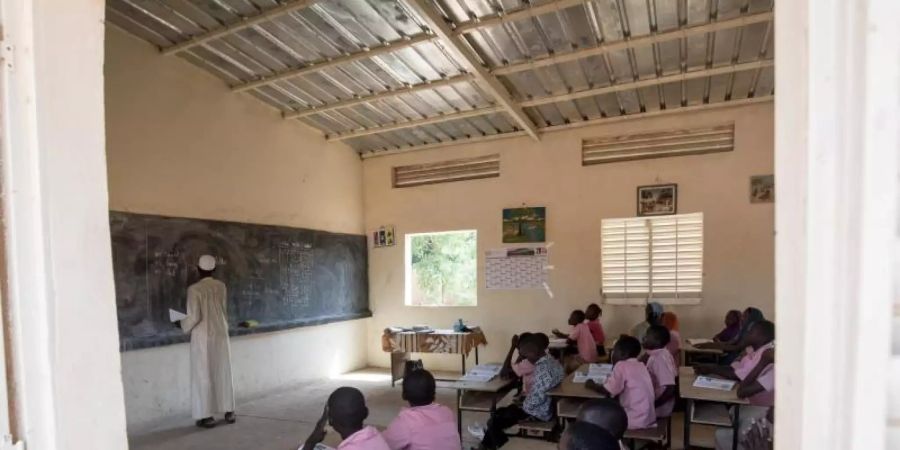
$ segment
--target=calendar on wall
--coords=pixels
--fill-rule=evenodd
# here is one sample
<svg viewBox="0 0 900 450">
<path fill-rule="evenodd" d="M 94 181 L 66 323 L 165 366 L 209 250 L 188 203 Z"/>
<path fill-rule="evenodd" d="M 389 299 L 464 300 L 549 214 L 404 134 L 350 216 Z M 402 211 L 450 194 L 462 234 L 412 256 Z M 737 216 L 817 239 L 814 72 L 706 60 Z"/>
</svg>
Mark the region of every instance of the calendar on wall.
<svg viewBox="0 0 900 450">
<path fill-rule="evenodd" d="M 485 280 L 487 289 L 546 289 L 548 281 L 548 250 L 546 246 L 539 247 L 511 248 L 494 249 L 486 251 L 485 266 Z"/>
</svg>

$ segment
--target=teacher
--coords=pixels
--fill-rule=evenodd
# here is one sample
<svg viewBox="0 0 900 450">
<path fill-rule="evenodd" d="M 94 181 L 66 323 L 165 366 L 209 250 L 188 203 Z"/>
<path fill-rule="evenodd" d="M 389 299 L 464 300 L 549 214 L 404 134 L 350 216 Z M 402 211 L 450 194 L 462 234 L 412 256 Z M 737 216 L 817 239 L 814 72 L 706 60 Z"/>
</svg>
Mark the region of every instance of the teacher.
<svg viewBox="0 0 900 450">
<path fill-rule="evenodd" d="M 192 414 L 197 426 L 203 428 L 212 428 L 216 426 L 214 415 L 225 412 L 224 419 L 228 423 L 236 423 L 234 397 L 230 358 L 230 348 L 226 310 L 227 302 L 226 284 L 212 277 L 216 267 L 216 258 L 210 255 L 204 255 L 199 258 L 198 269 L 201 279 L 187 289 L 187 317 L 180 321 L 182 330 L 191 335 L 191 386 Z"/>
<path fill-rule="evenodd" d="M 661 304 L 656 302 L 649 302 L 645 308 L 645 320 L 637 324 L 630 330 L 630 334 L 635 337 L 641 342 L 642 342 L 645 335 L 650 326 L 658 325 L 662 314 L 663 314 L 663 308 Z"/>
</svg>

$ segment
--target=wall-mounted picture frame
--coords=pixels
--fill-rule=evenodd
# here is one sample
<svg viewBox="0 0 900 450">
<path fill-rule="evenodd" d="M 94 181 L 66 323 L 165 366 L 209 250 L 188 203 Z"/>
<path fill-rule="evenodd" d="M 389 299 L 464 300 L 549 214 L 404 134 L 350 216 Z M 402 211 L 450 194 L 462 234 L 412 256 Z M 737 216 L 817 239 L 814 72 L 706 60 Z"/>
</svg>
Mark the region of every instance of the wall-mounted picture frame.
<svg viewBox="0 0 900 450">
<path fill-rule="evenodd" d="M 665 184 L 661 185 L 638 186 L 637 190 L 637 216 L 650 216 L 671 215 L 677 213 L 677 184 Z"/>
<path fill-rule="evenodd" d="M 546 207 L 523 207 L 521 208 L 511 208 L 503 209 L 502 218 L 502 243 L 526 243 L 545 242 L 546 238 Z"/>
<path fill-rule="evenodd" d="M 373 244 L 373 248 L 389 247 L 395 245 L 394 227 L 391 224 L 386 226 L 383 226 L 371 233 Z"/>
<path fill-rule="evenodd" d="M 757 175 L 750 177 L 750 203 L 775 203 L 774 175 Z"/>
</svg>

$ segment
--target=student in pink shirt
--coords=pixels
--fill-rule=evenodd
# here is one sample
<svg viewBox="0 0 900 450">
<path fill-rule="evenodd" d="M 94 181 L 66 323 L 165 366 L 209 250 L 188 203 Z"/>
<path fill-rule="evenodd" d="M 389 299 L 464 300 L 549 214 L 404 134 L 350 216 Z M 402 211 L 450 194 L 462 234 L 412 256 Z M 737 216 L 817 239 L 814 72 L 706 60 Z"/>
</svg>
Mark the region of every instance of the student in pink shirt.
<svg viewBox="0 0 900 450">
<path fill-rule="evenodd" d="M 739 397 L 748 399 L 751 405 L 769 407 L 774 405 L 774 348 L 775 330 L 773 322 L 762 320 L 751 325 L 745 338 L 746 342 L 750 344 L 742 357 L 728 366 L 714 366 L 704 365 L 695 367 L 695 371 L 700 375 L 713 374 L 734 380 L 740 381 L 737 393 Z"/>
<path fill-rule="evenodd" d="M 599 319 L 602 315 L 602 309 L 597 304 L 593 303 L 586 308 L 585 313 L 586 318 L 589 328 L 597 346 L 597 352 L 599 356 L 605 356 L 606 352 L 604 346 L 605 340 L 605 334 L 601 323 Z"/>
<path fill-rule="evenodd" d="M 338 432 L 343 440 L 338 446 L 336 450 L 391 450 L 382 436 L 375 427 L 363 425 L 368 415 L 368 411 L 363 394 L 357 389 L 352 387 L 342 387 L 337 389 L 330 395 L 322 415 L 313 431 L 305 442 L 303 450 L 312 450 L 316 445 L 324 440 L 326 434 L 325 427 L 328 422 L 336 432 Z"/>
<path fill-rule="evenodd" d="M 656 414 L 656 418 L 666 418 L 671 416 L 674 407 L 676 394 L 676 386 L 677 366 L 666 346 L 670 338 L 668 329 L 663 326 L 653 325 L 648 329 L 643 341 L 643 346 L 646 352 L 646 365 L 654 387 Z"/>
<path fill-rule="evenodd" d="M 652 428 L 656 426 L 656 413 L 654 405 L 654 393 L 653 382 L 646 366 L 637 359 L 641 351 L 641 344 L 636 338 L 624 335 L 617 340 L 611 356 L 614 366 L 612 373 L 602 386 L 589 379 L 584 386 L 605 395 L 613 397 L 617 396 L 628 417 L 628 430 Z"/>
<path fill-rule="evenodd" d="M 555 330 L 552 332 L 558 337 L 568 339 L 570 344 L 576 346 L 578 358 L 571 365 L 575 369 L 582 364 L 597 362 L 597 346 L 587 324 L 585 323 L 586 317 L 584 312 L 580 310 L 574 310 L 571 314 L 568 322 L 572 327 L 571 332 L 567 335 Z"/>
<path fill-rule="evenodd" d="M 434 402 L 436 386 L 435 380 L 431 373 L 423 369 L 412 371 L 404 378 L 402 388 L 402 397 L 411 406 L 403 409 L 382 434 L 391 450 L 460 450 L 461 448 L 454 412 L 447 407 Z"/>
</svg>

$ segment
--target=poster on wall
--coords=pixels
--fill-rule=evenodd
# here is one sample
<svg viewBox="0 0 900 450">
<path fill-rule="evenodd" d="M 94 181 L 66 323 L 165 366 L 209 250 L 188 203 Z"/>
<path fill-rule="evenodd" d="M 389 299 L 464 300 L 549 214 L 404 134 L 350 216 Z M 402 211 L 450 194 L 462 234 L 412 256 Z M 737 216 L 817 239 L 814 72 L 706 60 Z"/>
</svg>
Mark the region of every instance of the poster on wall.
<svg viewBox="0 0 900 450">
<path fill-rule="evenodd" d="M 502 218 L 503 222 L 502 233 L 502 243 L 532 243 L 545 242 L 546 236 L 546 207 L 523 207 L 521 208 L 513 208 L 503 209 Z"/>
<path fill-rule="evenodd" d="M 756 176 L 751 176 L 750 183 L 750 203 L 774 203 L 775 199 L 774 181 L 774 175 L 758 175 Z"/>
<path fill-rule="evenodd" d="M 671 215 L 677 213 L 677 184 L 666 184 L 664 185 L 641 186 L 637 188 L 637 216 L 648 216 Z"/>
<path fill-rule="evenodd" d="M 509 248 L 494 249 L 486 251 L 485 260 L 485 280 L 487 289 L 499 290 L 504 289 L 508 290 L 517 289 L 546 289 L 548 279 L 548 247 L 543 247 Z"/>
</svg>

